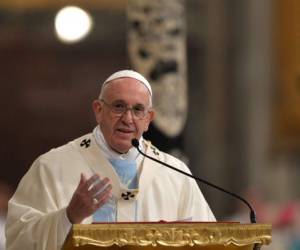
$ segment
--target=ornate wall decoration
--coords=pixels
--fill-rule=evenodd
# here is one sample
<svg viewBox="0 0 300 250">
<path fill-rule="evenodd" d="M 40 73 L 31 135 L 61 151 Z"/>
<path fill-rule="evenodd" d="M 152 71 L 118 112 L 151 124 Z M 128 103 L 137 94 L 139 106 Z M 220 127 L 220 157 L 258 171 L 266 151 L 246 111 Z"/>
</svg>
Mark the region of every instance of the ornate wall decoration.
<svg viewBox="0 0 300 250">
<path fill-rule="evenodd" d="M 187 94 L 186 71 L 186 34 L 184 10 L 184 0 L 128 0 L 128 48 L 130 61 L 133 68 L 143 74 L 151 83 L 153 88 L 154 104 L 157 114 L 154 124 L 161 131 L 168 136 L 174 137 L 180 134 L 185 124 L 187 113 Z"/>
</svg>

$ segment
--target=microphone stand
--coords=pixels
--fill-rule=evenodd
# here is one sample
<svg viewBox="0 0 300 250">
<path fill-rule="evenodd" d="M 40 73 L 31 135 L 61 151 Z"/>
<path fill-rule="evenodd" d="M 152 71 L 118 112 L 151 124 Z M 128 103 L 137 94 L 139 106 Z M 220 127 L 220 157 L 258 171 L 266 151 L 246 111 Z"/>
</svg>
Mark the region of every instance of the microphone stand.
<svg viewBox="0 0 300 250">
<path fill-rule="evenodd" d="M 226 190 L 218 186 L 207 181 L 196 176 L 194 176 L 188 173 L 174 167 L 168 164 L 158 160 L 150 156 L 149 156 L 140 150 L 139 146 L 139 142 L 137 139 L 133 139 L 132 142 L 132 144 L 138 151 L 140 153 L 144 156 L 152 160 L 169 168 L 180 173 L 185 175 L 198 181 L 206 184 L 207 185 L 217 189 L 234 197 L 238 199 L 243 202 L 247 205 L 250 211 L 250 219 L 251 223 L 256 223 L 256 215 L 254 210 L 248 201 L 242 197 L 236 194 Z"/>
</svg>

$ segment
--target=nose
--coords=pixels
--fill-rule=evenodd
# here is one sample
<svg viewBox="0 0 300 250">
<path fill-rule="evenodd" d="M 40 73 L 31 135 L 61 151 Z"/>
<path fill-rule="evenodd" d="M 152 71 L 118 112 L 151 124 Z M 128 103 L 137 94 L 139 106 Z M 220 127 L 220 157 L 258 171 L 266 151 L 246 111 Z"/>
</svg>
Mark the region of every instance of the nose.
<svg viewBox="0 0 300 250">
<path fill-rule="evenodd" d="M 127 109 L 122 115 L 121 119 L 123 119 L 121 120 L 129 124 L 133 122 L 134 117 L 133 116 L 132 109 Z"/>
</svg>

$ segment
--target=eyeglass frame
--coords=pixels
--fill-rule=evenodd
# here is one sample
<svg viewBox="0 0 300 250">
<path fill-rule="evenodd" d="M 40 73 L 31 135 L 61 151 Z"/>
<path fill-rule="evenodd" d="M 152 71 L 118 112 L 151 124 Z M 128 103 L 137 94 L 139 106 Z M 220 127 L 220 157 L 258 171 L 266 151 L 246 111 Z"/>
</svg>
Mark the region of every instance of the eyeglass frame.
<svg viewBox="0 0 300 250">
<path fill-rule="evenodd" d="M 108 108 L 109 106 L 110 111 L 116 115 L 116 116 L 120 117 L 127 113 L 128 109 L 131 113 L 133 118 L 136 119 L 143 120 L 152 109 L 152 107 L 149 107 L 147 108 L 143 105 L 145 109 L 142 117 L 137 116 L 134 110 L 136 110 L 133 108 L 135 108 L 137 104 L 132 107 L 129 107 L 124 101 L 124 107 L 125 107 L 124 111 L 121 112 L 114 110 L 113 104 L 111 103 L 106 102 L 104 99 L 99 99 L 99 101 L 103 102 Z"/>
</svg>

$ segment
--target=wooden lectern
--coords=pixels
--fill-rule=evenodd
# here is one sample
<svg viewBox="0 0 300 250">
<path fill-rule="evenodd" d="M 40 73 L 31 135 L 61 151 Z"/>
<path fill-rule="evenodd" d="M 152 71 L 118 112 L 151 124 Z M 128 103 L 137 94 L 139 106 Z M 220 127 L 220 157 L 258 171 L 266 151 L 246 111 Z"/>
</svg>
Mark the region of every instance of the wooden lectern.
<svg viewBox="0 0 300 250">
<path fill-rule="evenodd" d="M 86 225 L 82 224 L 75 224 L 65 242 L 62 250 L 93 250 L 105 247 L 109 250 L 114 250 L 123 247 L 119 250 L 139 250 L 151 250 L 154 246 L 158 250 L 166 250 L 171 247 L 177 247 L 173 250 L 187 250 L 191 248 L 214 250 L 229 249 L 227 250 L 242 249 L 248 250 L 259 249 L 264 245 L 268 245 L 271 241 L 271 224 L 251 224 L 229 223 L 207 223 L 197 222 L 183 223 L 121 223 L 99 224 Z"/>
</svg>

